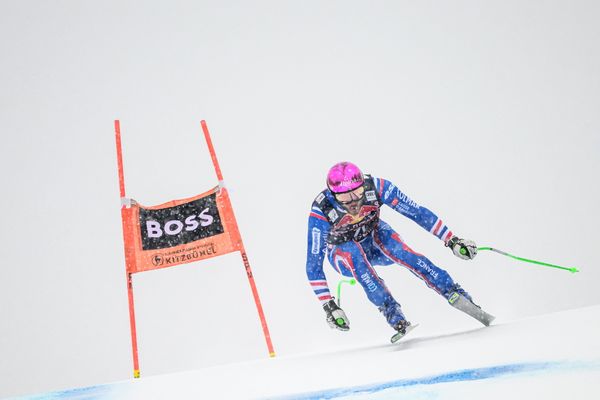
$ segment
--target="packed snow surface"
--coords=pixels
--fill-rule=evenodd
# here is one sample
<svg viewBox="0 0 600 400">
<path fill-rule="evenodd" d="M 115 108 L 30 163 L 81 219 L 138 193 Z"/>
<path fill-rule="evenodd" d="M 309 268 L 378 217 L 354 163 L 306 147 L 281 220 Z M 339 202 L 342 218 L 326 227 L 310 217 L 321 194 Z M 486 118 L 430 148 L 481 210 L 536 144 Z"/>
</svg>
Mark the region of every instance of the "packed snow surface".
<svg viewBox="0 0 600 400">
<path fill-rule="evenodd" d="M 338 349 L 326 354 L 309 354 L 258 360 L 209 368 L 181 373 L 149 377 L 27 397 L 22 399 L 296 399 L 477 399 L 532 398 L 555 399 L 592 399 L 600 390 L 600 305 L 514 321 L 498 322 L 491 326 L 456 332 L 450 331 L 433 336 L 421 335 L 418 327 L 399 343 L 373 342 L 357 348 Z"/>
</svg>

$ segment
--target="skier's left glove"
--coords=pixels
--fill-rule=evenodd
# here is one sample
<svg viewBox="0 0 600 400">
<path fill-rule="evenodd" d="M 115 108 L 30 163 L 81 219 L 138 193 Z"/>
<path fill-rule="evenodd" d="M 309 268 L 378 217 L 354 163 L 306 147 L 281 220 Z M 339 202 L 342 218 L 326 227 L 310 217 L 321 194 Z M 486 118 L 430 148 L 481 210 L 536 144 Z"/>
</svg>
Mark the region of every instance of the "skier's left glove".
<svg viewBox="0 0 600 400">
<path fill-rule="evenodd" d="M 349 331 L 349 322 L 347 317 L 343 310 L 335 303 L 335 300 L 331 299 L 323 305 L 323 308 L 326 313 L 326 318 L 327 322 L 331 328 L 333 328 L 344 331 Z"/>
<path fill-rule="evenodd" d="M 473 259 L 477 253 L 477 247 L 475 243 L 471 240 L 467 240 L 463 239 L 454 236 L 447 241 L 446 246 L 450 248 L 456 256 L 462 259 L 467 260 Z"/>
</svg>

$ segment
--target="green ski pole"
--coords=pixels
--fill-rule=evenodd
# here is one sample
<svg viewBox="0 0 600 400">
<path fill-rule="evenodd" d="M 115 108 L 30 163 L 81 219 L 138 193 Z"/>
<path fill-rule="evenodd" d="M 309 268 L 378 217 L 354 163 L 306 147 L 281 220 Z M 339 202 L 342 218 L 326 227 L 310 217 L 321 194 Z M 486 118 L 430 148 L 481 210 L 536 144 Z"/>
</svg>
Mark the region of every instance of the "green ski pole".
<svg viewBox="0 0 600 400">
<path fill-rule="evenodd" d="M 543 266 L 555 268 L 569 271 L 573 273 L 579 272 L 578 268 L 571 267 L 571 268 L 543 262 L 528 259 L 512 255 L 503 251 L 490 247 L 479 247 L 477 251 L 487 250 L 495 252 L 514 259 L 521 261 L 535 264 Z M 464 255 L 467 249 L 461 248 L 460 253 Z"/>
<path fill-rule="evenodd" d="M 337 302 L 339 307 L 341 307 L 341 292 L 342 284 L 345 283 L 349 283 L 350 285 L 354 285 L 356 284 L 356 280 L 353 278 L 349 279 L 342 279 L 338 282 L 337 289 Z"/>
</svg>

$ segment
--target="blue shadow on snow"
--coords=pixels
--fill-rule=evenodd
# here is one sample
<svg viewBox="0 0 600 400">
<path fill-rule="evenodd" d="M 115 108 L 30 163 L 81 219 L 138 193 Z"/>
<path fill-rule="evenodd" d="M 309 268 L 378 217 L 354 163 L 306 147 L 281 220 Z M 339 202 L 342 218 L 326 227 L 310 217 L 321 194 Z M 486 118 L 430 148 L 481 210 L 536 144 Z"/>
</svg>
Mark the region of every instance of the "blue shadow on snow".
<svg viewBox="0 0 600 400">
<path fill-rule="evenodd" d="M 600 363 L 570 362 L 572 363 L 558 362 L 545 362 L 541 363 L 531 363 L 511 364 L 480 368 L 455 371 L 426 377 L 393 381 L 389 382 L 352 387 L 353 388 L 341 388 L 294 395 L 288 395 L 275 398 L 281 400 L 301 400 L 334 399 L 345 396 L 371 394 L 377 393 L 387 389 L 396 388 L 402 388 L 420 385 L 432 385 L 444 383 L 472 381 L 496 378 L 506 376 L 540 372 L 548 372 L 560 370 L 593 369 L 600 369 Z"/>
</svg>

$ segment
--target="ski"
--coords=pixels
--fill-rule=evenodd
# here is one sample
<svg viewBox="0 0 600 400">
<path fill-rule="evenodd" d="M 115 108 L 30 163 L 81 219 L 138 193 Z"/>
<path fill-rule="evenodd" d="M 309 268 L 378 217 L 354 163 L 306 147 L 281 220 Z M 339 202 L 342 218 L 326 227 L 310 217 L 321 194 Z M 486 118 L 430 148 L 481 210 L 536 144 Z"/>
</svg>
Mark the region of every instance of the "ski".
<svg viewBox="0 0 600 400">
<path fill-rule="evenodd" d="M 418 322 L 417 324 L 411 325 L 407 327 L 404 333 L 398 332 L 392 336 L 390 340 L 392 344 L 396 343 L 414 329 L 419 326 Z"/>
<path fill-rule="evenodd" d="M 448 301 L 453 307 L 463 312 L 476 319 L 484 325 L 489 326 L 495 318 L 494 316 L 486 312 L 459 293 L 455 292 L 449 296 Z"/>
</svg>

